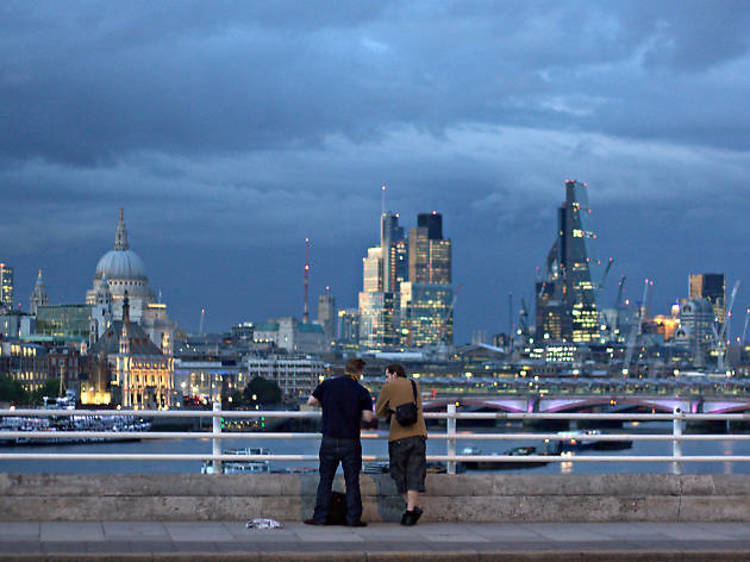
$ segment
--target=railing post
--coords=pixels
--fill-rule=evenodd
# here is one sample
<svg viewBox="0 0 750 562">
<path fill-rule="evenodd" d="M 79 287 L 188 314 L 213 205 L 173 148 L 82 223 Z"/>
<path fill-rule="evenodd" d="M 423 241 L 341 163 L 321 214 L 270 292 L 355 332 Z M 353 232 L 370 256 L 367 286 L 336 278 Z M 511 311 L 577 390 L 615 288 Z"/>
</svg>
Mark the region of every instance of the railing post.
<svg viewBox="0 0 750 562">
<path fill-rule="evenodd" d="M 221 401 L 213 401 L 213 407 L 212 428 L 212 453 L 213 457 L 212 461 L 213 471 L 214 474 L 219 474 L 223 473 L 222 462 L 216 458 L 222 454 L 222 441 L 220 437 L 221 433 Z"/>
<path fill-rule="evenodd" d="M 673 458 L 678 459 L 682 456 L 682 443 L 681 439 L 682 433 L 682 409 L 678 406 L 673 409 L 674 416 L 673 421 Z M 672 464 L 672 474 L 681 474 L 681 463 L 675 460 Z"/>
<path fill-rule="evenodd" d="M 454 402 L 447 405 L 447 413 L 449 416 L 446 421 L 446 428 L 448 437 L 446 441 L 447 451 L 447 456 L 455 456 L 456 452 L 456 441 L 455 437 L 456 431 L 456 419 L 454 416 L 456 412 L 456 406 Z M 446 470 L 448 474 L 456 474 L 456 461 L 448 461 Z"/>
</svg>

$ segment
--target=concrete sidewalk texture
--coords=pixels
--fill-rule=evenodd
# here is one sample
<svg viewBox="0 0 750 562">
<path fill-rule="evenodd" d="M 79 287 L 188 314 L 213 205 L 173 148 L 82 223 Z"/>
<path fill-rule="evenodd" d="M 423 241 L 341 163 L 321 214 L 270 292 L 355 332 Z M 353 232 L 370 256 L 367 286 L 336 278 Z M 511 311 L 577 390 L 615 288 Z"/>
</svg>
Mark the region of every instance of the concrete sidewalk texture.
<svg viewBox="0 0 750 562">
<path fill-rule="evenodd" d="M 596 561 L 647 560 L 689 561 L 750 560 L 750 523 L 738 522 L 704 523 L 629 522 L 613 523 L 420 523 L 413 528 L 391 523 L 373 523 L 364 528 L 330 527 L 311 527 L 298 522 L 286 522 L 283 529 L 247 529 L 244 522 L 211 522 L 96 521 L 80 522 L 7 522 L 0 522 L 0 561 L 23 560 L 71 561 L 76 560 L 159 560 L 264 561 L 329 560 L 333 561 L 454 560 Z"/>
</svg>

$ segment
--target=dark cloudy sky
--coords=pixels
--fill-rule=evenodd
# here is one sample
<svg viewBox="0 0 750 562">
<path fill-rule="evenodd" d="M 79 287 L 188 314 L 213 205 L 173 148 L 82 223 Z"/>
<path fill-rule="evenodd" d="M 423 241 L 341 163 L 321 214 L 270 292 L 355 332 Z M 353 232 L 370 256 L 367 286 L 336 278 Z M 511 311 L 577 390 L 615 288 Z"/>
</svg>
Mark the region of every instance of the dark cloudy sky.
<svg viewBox="0 0 750 562">
<path fill-rule="evenodd" d="M 43 267 L 52 303 L 82 302 L 99 257 L 112 246 L 119 207 L 124 206 L 132 247 L 145 260 L 152 288 L 161 290 L 173 317 L 188 330 L 197 330 L 201 306 L 207 309 L 207 328 L 220 331 L 239 321 L 301 313 L 305 235 L 312 238 L 311 295 L 330 285 L 339 306 L 355 306 L 365 248 L 378 242 L 381 183 L 388 184 L 388 207 L 400 212 L 406 227 L 415 225 L 417 212 L 437 210 L 444 214 L 444 231 L 454 242 L 454 281 L 465 284 L 456 306 L 457 342 L 467 341 L 478 328 L 490 334 L 508 328 L 508 292 L 532 300 L 536 267 L 542 264 L 555 233 L 555 209 L 563 198 L 566 177 L 587 181 L 598 256 L 617 259 L 602 300 L 611 305 L 617 278 L 626 274 L 630 298 L 639 299 L 644 276 L 655 280 L 652 308 L 658 312 L 686 293 L 688 272 L 719 271 L 745 282 L 736 301 L 741 325 L 750 296 L 748 217 L 750 213 L 750 4 L 744 1 L 388 2 L 340 2 L 0 2 L 0 190 L 4 207 L 0 227 L 0 258 L 16 268 L 17 299 L 27 307 L 37 268 Z"/>
</svg>

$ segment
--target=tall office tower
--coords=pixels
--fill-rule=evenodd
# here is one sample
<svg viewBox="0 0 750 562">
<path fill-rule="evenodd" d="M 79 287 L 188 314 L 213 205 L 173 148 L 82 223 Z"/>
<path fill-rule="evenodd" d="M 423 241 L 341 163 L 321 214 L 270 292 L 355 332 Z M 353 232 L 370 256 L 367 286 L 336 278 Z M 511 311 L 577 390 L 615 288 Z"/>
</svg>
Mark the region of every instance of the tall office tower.
<svg viewBox="0 0 750 562">
<path fill-rule="evenodd" d="M 367 257 L 363 258 L 363 291 L 367 292 L 383 290 L 383 272 L 382 251 L 381 247 L 368 248 Z"/>
<path fill-rule="evenodd" d="M 426 345 L 453 344 L 453 316 L 451 307 L 453 298 L 453 292 L 451 284 L 451 241 L 443 239 L 442 226 L 442 215 L 436 212 L 418 214 L 418 226 L 409 230 L 409 283 L 402 284 L 401 297 L 401 322 L 402 342 L 409 347 L 418 347 Z"/>
<path fill-rule="evenodd" d="M 0 263 L 0 309 L 5 309 L 9 310 L 13 308 L 14 290 L 14 273 L 13 268 L 4 263 Z"/>
<path fill-rule="evenodd" d="M 705 298 L 711 303 L 716 321 L 723 325 L 726 319 L 726 292 L 725 275 L 722 273 L 705 273 L 701 274 L 689 274 L 689 299 L 698 299 Z"/>
<path fill-rule="evenodd" d="M 398 292 L 398 280 L 400 271 L 403 269 L 402 262 L 404 261 L 406 251 L 404 237 L 404 229 L 398 225 L 399 215 L 389 212 L 384 212 L 381 217 L 381 245 L 383 264 L 383 291 L 390 292 Z"/>
<path fill-rule="evenodd" d="M 436 212 L 430 213 L 419 213 L 417 219 L 417 226 L 420 227 L 427 228 L 427 234 L 429 239 L 434 240 L 438 240 L 442 239 L 442 215 Z"/>
<path fill-rule="evenodd" d="M 384 290 L 386 261 L 383 257 L 383 246 L 369 248 L 367 257 L 363 259 L 363 289 L 359 294 L 358 302 L 359 324 L 359 344 L 368 348 L 379 349 L 393 346 L 398 343 L 398 301 L 394 292 Z"/>
<path fill-rule="evenodd" d="M 451 284 L 452 242 L 442 237 L 442 216 L 437 212 L 418 214 L 418 226 L 409 230 L 409 281 L 421 283 L 444 284 Z"/>
<path fill-rule="evenodd" d="M 335 303 L 335 299 L 330 293 L 327 286 L 326 293 L 318 297 L 318 322 L 322 327 L 328 343 L 334 340 L 335 336 L 336 318 Z"/>
<path fill-rule="evenodd" d="M 42 271 L 40 268 L 38 275 L 30 300 L 30 314 L 35 315 L 39 306 L 47 306 L 49 303 L 49 298 L 42 276 Z"/>
<path fill-rule="evenodd" d="M 566 198 L 558 210 L 558 236 L 548 255 L 545 277 L 541 286 L 537 284 L 537 321 L 545 334 L 545 322 L 547 322 L 547 333 L 552 337 L 559 317 L 560 339 L 576 342 L 594 342 L 599 336 L 599 323 L 594 288 L 591 278 L 587 245 L 587 240 L 595 238 L 595 234 L 585 227 L 587 215 L 591 212 L 587 205 L 586 184 L 572 180 L 565 180 Z"/>
</svg>

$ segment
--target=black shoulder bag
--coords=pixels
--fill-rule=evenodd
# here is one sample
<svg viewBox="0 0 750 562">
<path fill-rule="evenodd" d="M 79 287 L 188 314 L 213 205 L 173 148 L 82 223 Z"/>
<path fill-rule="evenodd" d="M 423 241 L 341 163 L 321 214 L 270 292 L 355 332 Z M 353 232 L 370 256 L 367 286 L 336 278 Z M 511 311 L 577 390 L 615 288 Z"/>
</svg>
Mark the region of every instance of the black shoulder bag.
<svg viewBox="0 0 750 562">
<path fill-rule="evenodd" d="M 397 422 L 402 426 L 409 426 L 415 424 L 418 418 L 417 401 L 416 386 L 413 380 L 410 379 L 412 387 L 414 402 L 407 403 L 397 406 L 395 412 Z"/>
</svg>

